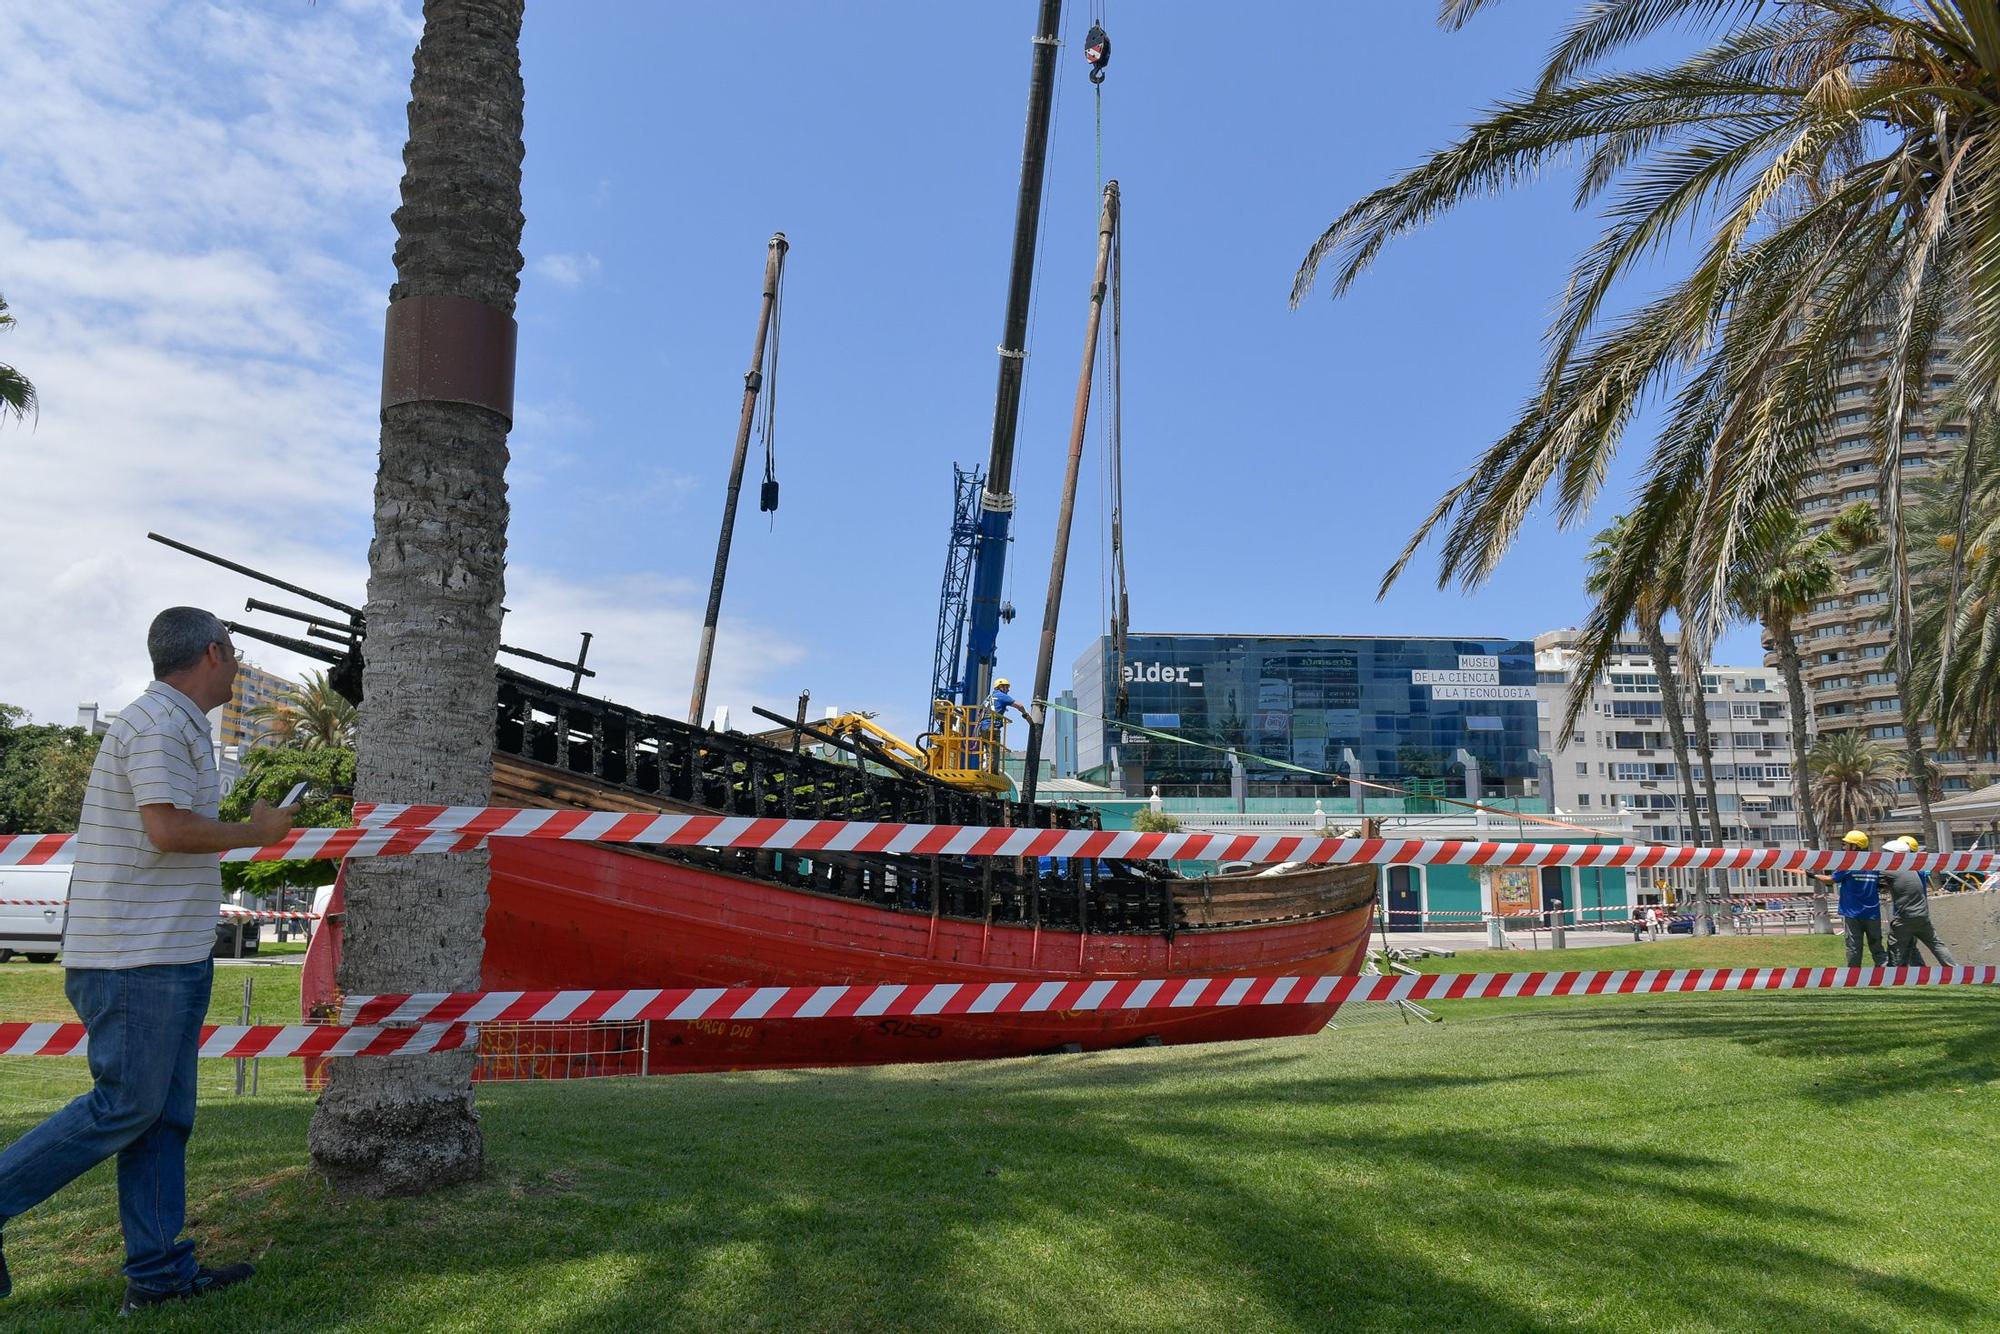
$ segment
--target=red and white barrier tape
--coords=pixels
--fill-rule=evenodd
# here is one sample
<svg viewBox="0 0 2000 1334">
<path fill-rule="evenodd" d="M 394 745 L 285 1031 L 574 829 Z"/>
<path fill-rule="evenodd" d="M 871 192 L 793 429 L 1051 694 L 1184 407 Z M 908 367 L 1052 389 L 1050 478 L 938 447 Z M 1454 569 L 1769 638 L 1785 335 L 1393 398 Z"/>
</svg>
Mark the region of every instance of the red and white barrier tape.
<svg viewBox="0 0 2000 1334">
<path fill-rule="evenodd" d="M 463 1047 L 474 1041 L 476 1030 L 463 1023 L 435 1023 L 412 1027 L 305 1025 L 206 1026 L 203 1030 L 199 1055 L 204 1058 L 371 1056 L 445 1051 Z M 79 1056 L 87 1053 L 85 1026 L 75 1023 L 0 1023 L 0 1056 Z"/>
<path fill-rule="evenodd" d="M 1425 975 L 1145 979 L 884 984 L 359 995 L 345 999 L 342 1022 L 373 1024 L 428 1022 L 577 1022 L 659 1020 L 758 1020 L 1210 1008 L 1513 997 L 1863 988 L 2000 984 L 2000 966 L 1949 968 L 1801 968 L 1430 974 Z"/>
<path fill-rule="evenodd" d="M 1800 968 L 1366 976 L 956 983 L 415 994 L 349 997 L 339 1025 L 205 1026 L 199 1055 L 205 1058 L 375 1056 L 452 1050 L 473 1042 L 478 1022 L 596 1023 L 601 1022 L 847 1018 L 1223 1008 L 1242 1006 L 1839 989 L 2000 984 L 2000 966 L 1948 968 Z M 0 1056 L 77 1056 L 88 1050 L 83 1024 L 0 1023 Z"/>
<path fill-rule="evenodd" d="M 287 911 L 248 909 L 229 904 L 221 904 L 218 912 L 223 916 L 268 921 L 291 920 L 320 920 L 320 914 L 303 911 Z M 67 900 L 55 899 L 0 899 L 0 906 L 67 907 Z"/>
<path fill-rule="evenodd" d="M 496 837 L 669 846 L 963 857 L 1038 856 L 1121 859 L 1474 866 L 1819 871 L 1902 868 L 1960 872 L 2000 869 L 2000 853 L 1988 851 L 1912 854 L 1757 848 L 1709 848 L 1619 844 L 1576 844 L 1041 829 L 509 808 L 380 806 L 365 810 L 366 825 L 343 829 L 298 829 L 273 846 L 223 853 L 225 862 L 413 855 L 469 851 Z M 0 865 L 52 865 L 69 859 L 71 835 L 0 835 Z"/>
</svg>

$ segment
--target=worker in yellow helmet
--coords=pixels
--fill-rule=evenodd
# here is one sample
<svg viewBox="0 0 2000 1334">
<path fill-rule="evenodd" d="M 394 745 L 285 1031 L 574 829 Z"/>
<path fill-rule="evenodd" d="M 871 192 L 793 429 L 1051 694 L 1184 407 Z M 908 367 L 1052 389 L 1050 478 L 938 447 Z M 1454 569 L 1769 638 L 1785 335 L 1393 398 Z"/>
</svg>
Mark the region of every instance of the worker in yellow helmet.
<svg viewBox="0 0 2000 1334">
<path fill-rule="evenodd" d="M 993 682 L 993 689 L 989 702 L 989 707 L 996 716 L 1003 718 L 1006 710 L 1011 707 L 1015 710 L 1026 720 L 1033 721 L 1030 711 L 1011 694 L 1011 681 L 1004 677 L 996 677 Z"/>
<path fill-rule="evenodd" d="M 1814 877 L 1838 888 L 1838 911 L 1844 926 L 1846 966 L 1859 968 L 1864 940 L 1874 967 L 1882 967 L 1887 961 L 1883 939 L 1881 915 L 1881 872 L 1868 870 L 1842 870 Z M 1863 853 L 1870 851 L 1871 841 L 1866 831 L 1852 829 L 1842 837 L 1841 843 L 1851 851 Z"/>
</svg>

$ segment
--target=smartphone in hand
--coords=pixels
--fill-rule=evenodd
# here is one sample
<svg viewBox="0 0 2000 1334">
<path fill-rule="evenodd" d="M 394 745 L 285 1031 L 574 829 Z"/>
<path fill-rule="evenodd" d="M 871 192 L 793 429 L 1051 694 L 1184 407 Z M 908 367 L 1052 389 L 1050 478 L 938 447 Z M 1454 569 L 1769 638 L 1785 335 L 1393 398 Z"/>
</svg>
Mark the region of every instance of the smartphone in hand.
<svg viewBox="0 0 2000 1334">
<path fill-rule="evenodd" d="M 309 784 L 303 781 L 294 785 L 279 804 L 282 807 L 290 807 L 298 804 L 308 789 Z"/>
</svg>

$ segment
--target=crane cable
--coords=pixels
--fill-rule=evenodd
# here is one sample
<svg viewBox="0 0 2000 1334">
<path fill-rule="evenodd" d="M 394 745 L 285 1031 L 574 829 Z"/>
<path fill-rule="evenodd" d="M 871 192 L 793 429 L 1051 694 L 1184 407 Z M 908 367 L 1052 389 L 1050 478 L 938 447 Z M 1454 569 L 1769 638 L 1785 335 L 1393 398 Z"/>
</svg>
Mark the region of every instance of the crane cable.
<svg viewBox="0 0 2000 1334">
<path fill-rule="evenodd" d="M 1110 555 L 1112 591 L 1110 631 L 1118 681 L 1117 712 L 1123 714 L 1128 700 L 1123 671 L 1127 654 L 1129 631 L 1129 599 L 1126 575 L 1123 517 L 1122 467 L 1122 208 L 1119 223 L 1111 238 L 1111 321 L 1109 354 L 1107 358 L 1108 391 L 1106 397 L 1107 436 L 1106 441 L 1107 465 L 1110 477 Z"/>
<path fill-rule="evenodd" d="M 775 513 L 779 505 L 779 483 L 775 474 L 775 425 L 783 294 L 785 271 L 780 263 L 773 299 L 767 342 L 767 370 L 763 378 L 763 395 L 757 427 L 764 447 L 764 477 L 760 491 L 759 511 L 772 513 L 771 526 L 775 526 Z"/>
<path fill-rule="evenodd" d="M 1103 163 L 1103 113 L 1102 88 L 1111 54 L 1111 41 L 1103 26 L 1104 18 L 1104 0 L 1094 0 L 1091 9 L 1092 24 L 1085 39 L 1084 56 L 1089 68 L 1089 79 L 1095 90 L 1096 135 L 1096 174 L 1097 192 L 1101 197 L 1104 182 Z"/>
<path fill-rule="evenodd" d="M 1121 371 L 1122 291 L 1122 221 L 1111 237 L 1111 323 L 1108 352 L 1103 370 L 1105 391 L 1104 440 L 1110 528 L 1108 581 L 1111 585 L 1108 621 L 1114 657 L 1121 670 L 1125 658 L 1128 618 L 1122 532 Z M 1103 140 L 1103 86 L 1113 47 L 1105 28 L 1107 0 L 1091 0 L 1090 23 L 1083 52 L 1095 96 L 1095 168 L 1098 199 L 1104 195 Z M 1127 700 L 1121 671 L 1117 675 L 1121 683 L 1114 712 L 1123 714 Z"/>
</svg>

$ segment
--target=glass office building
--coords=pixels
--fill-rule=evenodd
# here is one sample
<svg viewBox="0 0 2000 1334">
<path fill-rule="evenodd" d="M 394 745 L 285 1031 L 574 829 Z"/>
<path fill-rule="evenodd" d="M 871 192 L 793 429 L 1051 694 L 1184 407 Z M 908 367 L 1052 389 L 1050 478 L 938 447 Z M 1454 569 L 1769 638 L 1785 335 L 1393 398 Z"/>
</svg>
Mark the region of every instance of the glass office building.
<svg viewBox="0 0 2000 1334">
<path fill-rule="evenodd" d="M 1538 774 L 1532 752 L 1539 741 L 1533 643 L 1499 638 L 1355 637 L 1134 634 L 1120 663 L 1103 636 L 1075 664 L 1073 685 L 1078 711 L 1078 764 L 1085 774 L 1143 796 L 1156 785 L 1163 796 L 1225 796 L 1231 794 L 1231 750 L 1241 756 L 1248 796 L 1343 792 L 1348 775 L 1400 787 L 1410 779 L 1446 796 L 1467 794 L 1461 750 L 1475 758 L 1484 796 L 1519 795 Z"/>
</svg>

